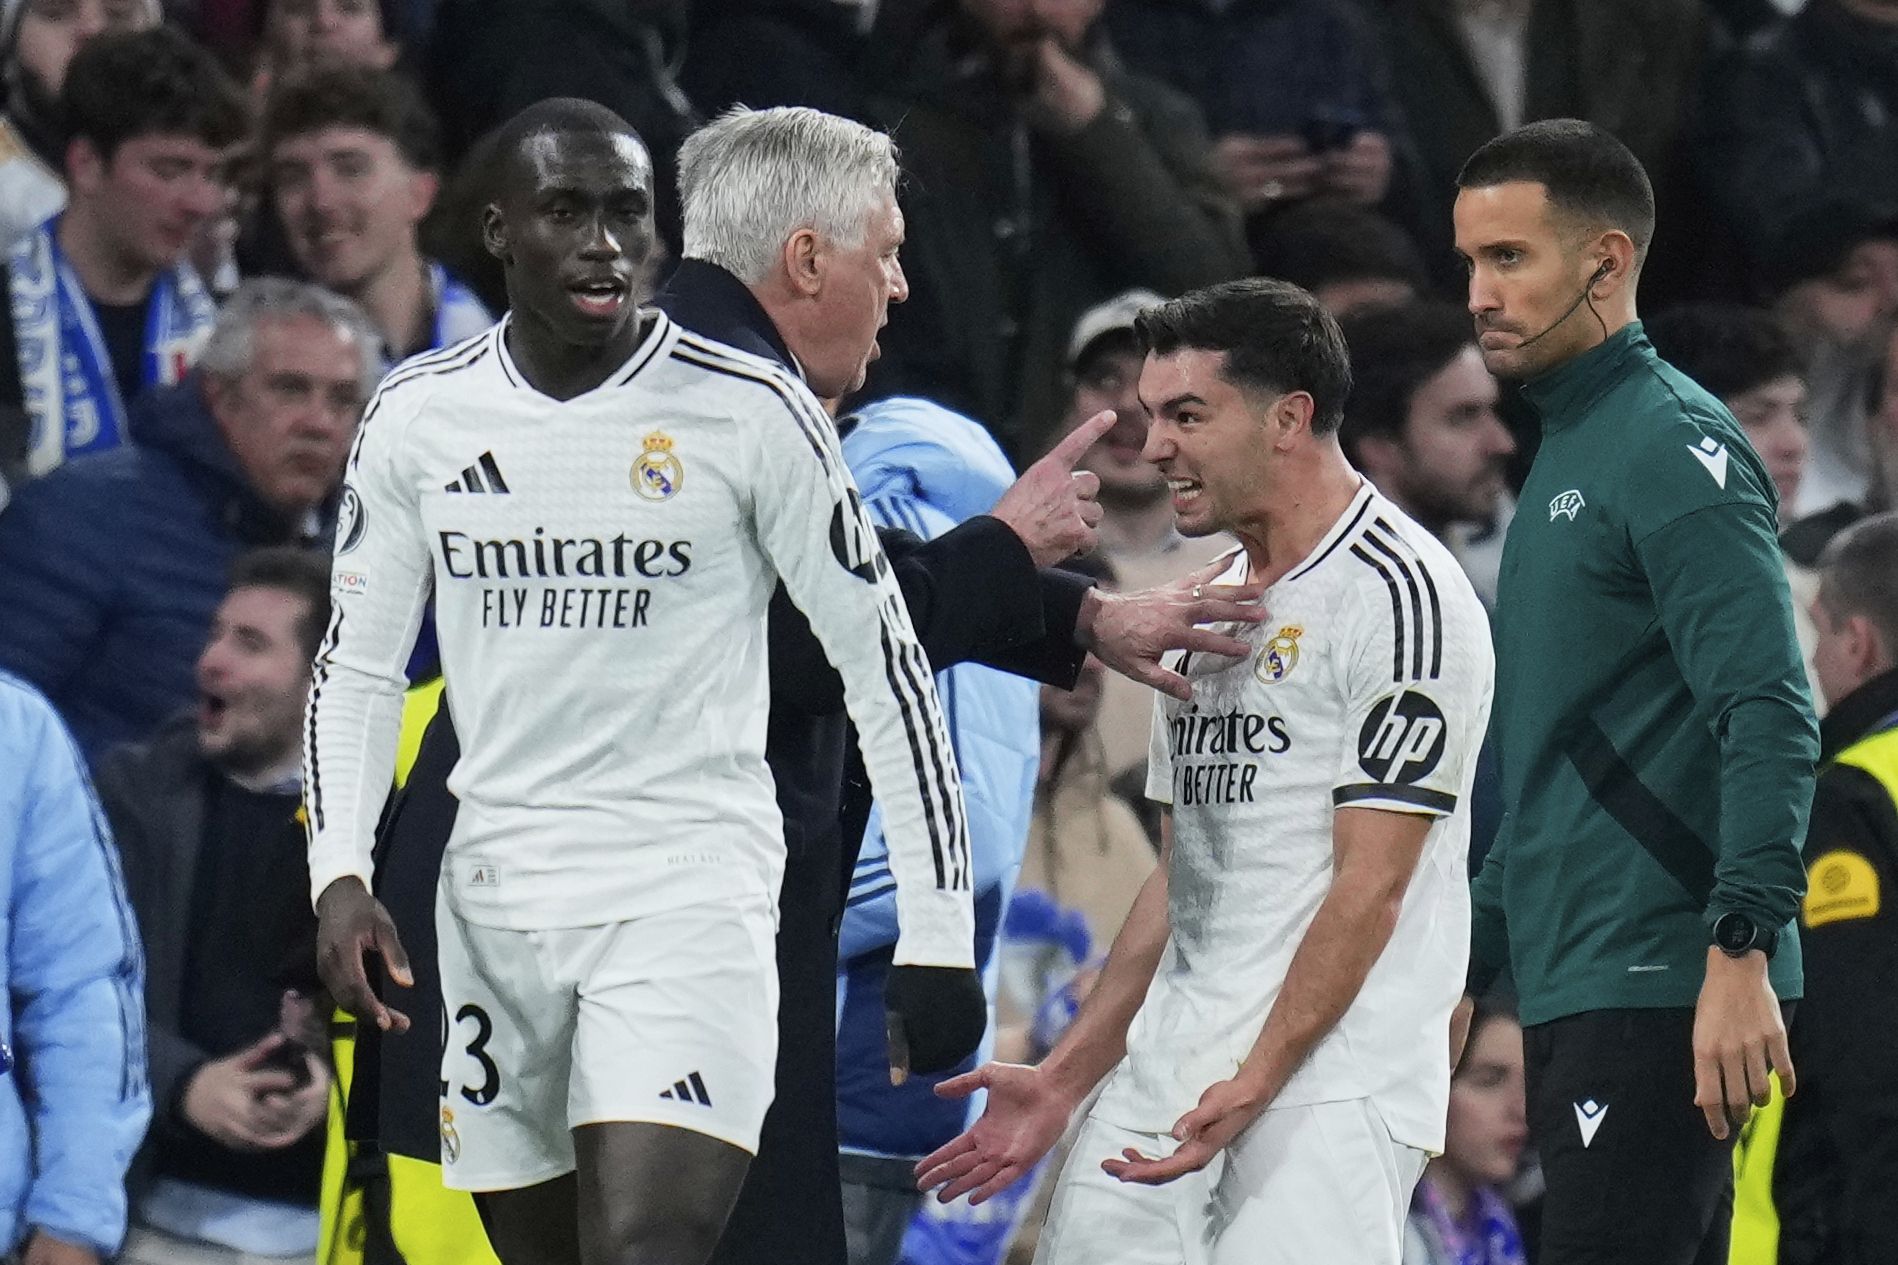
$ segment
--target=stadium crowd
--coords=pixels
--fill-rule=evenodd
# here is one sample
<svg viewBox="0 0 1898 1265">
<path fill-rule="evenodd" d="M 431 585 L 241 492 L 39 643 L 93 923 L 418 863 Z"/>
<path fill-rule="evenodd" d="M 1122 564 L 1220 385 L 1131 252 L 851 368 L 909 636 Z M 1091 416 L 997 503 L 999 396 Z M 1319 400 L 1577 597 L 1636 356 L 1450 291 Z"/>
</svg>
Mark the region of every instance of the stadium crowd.
<svg viewBox="0 0 1898 1265">
<path fill-rule="evenodd" d="M 652 154 L 658 238 L 639 283 L 650 298 L 680 266 L 680 147 L 731 107 L 811 106 L 891 134 L 901 154 L 902 279 L 866 383 L 839 404 L 844 456 L 875 522 L 933 540 L 989 513 L 1022 470 L 1106 408 L 1117 416 L 1076 464 L 1099 480 L 1099 547 L 1065 567 L 1105 591 L 1145 591 L 1203 568 L 1232 542 L 1178 532 L 1167 478 L 1147 460 L 1138 314 L 1189 290 L 1252 275 L 1296 282 L 1339 320 L 1354 370 L 1339 436 L 1354 467 L 1453 554 L 1486 607 L 1496 605 L 1504 540 L 1543 435 L 1534 406 L 1485 367 L 1452 238 L 1459 169 L 1490 138 L 1541 118 L 1584 118 L 1620 138 L 1652 178 L 1658 225 L 1640 296 L 1652 349 L 1727 407 L 1766 468 L 1821 745 L 1799 918 L 1806 985 L 1789 1027 L 1800 1090 L 1757 1111 L 1734 1152 L 1733 1265 L 1890 1265 L 1898 1253 L 1898 721 L 1898 4 L 1890 0 L 531 0 L 3 0 L 0 23 L 0 977 L 0 1052 L 0 1259 L 20 1265 L 492 1262 L 474 1207 L 425 1162 L 381 1150 L 351 1094 L 357 1033 L 318 979 L 302 802 L 309 665 L 332 615 L 331 568 L 346 463 L 366 402 L 399 362 L 480 334 L 508 304 L 482 212 L 495 195 L 497 127 L 550 96 L 600 102 L 636 127 Z M 963 663 L 940 676 L 970 802 L 978 940 L 992 1018 L 978 1061 L 1036 1062 L 1056 1046 L 1161 853 L 1158 819 L 1144 792 L 1155 691 L 1087 655 L 1070 690 Z M 921 1078 L 890 1085 L 880 1002 L 897 932 L 890 862 L 875 812 L 840 900 L 835 1113 L 849 1265 L 997 1265 L 1030 1260 L 1058 1161 L 987 1203 L 927 1199 L 911 1170 L 972 1118 Z M 1478 999 L 1451 1085 L 1447 1139 L 1413 1196 L 1405 1265 L 1530 1265 L 1544 1184 L 1527 1134 L 1524 1037 L 1506 981 Z M 1470 874 L 1501 829 L 1498 725 L 1473 775 Z M 429 632 L 414 651 L 403 776 L 442 686 Z M 782 1261 L 804 1261 L 787 1220 Z"/>
</svg>

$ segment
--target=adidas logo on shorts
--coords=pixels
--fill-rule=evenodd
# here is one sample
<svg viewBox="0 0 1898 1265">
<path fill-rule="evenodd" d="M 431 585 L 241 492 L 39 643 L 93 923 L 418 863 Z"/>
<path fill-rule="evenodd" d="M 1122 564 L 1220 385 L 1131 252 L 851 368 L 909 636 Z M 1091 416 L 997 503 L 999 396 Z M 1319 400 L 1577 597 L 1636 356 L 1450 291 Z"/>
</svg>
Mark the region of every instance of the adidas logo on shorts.
<svg viewBox="0 0 1898 1265">
<path fill-rule="evenodd" d="M 659 1096 L 663 1099 L 689 1102 L 708 1107 L 713 1105 L 699 1072 L 695 1071 L 690 1073 L 686 1079 L 678 1081 L 671 1089 L 663 1091 Z"/>
</svg>

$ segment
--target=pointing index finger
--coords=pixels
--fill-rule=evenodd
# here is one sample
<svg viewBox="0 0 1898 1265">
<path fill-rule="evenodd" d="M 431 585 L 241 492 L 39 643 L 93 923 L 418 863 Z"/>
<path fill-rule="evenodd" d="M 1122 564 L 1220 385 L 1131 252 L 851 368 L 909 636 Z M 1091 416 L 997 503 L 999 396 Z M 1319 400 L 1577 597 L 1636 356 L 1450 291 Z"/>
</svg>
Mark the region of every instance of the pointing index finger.
<svg viewBox="0 0 1898 1265">
<path fill-rule="evenodd" d="M 1057 464 L 1064 469 L 1071 469 L 1090 448 L 1116 424 L 1117 416 L 1114 410 L 1104 410 L 1079 425 L 1052 448 L 1043 461 Z"/>
</svg>

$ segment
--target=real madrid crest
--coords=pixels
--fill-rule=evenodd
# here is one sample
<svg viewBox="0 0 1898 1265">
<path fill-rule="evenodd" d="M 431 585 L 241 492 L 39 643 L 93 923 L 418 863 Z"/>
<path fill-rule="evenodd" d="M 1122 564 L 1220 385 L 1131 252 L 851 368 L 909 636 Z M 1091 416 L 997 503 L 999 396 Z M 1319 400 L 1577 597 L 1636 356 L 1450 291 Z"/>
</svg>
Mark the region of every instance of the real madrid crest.
<svg viewBox="0 0 1898 1265">
<path fill-rule="evenodd" d="M 645 500 L 658 501 L 670 499 L 682 486 L 684 472 L 681 460 L 672 452 L 674 441 L 661 431 L 653 431 L 642 440 L 644 450 L 631 467 L 631 483 L 634 491 Z"/>
<path fill-rule="evenodd" d="M 444 1156 L 447 1162 L 452 1163 L 459 1159 L 460 1143 L 458 1133 L 454 1125 L 454 1111 L 450 1108 L 444 1106 L 441 1110 L 441 1121 L 440 1125 Z"/>
<path fill-rule="evenodd" d="M 1299 656 L 1298 638 L 1304 633 L 1301 626 L 1285 624 L 1260 652 L 1254 664 L 1255 675 L 1261 684 L 1270 685 L 1278 683 L 1286 678 L 1297 664 Z"/>
</svg>

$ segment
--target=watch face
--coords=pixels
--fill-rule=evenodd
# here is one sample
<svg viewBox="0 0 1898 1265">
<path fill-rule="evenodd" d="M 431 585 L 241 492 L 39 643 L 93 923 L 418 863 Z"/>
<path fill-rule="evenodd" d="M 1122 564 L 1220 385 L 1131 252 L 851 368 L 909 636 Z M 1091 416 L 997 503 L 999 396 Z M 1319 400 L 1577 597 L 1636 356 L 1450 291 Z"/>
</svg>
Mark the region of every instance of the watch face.
<svg viewBox="0 0 1898 1265">
<path fill-rule="evenodd" d="M 1742 953 L 1753 947 L 1757 931 L 1751 919 L 1742 914 L 1731 912 L 1719 917 L 1713 929 L 1718 947 L 1730 953 Z"/>
</svg>

